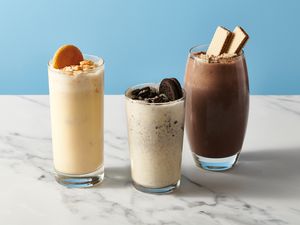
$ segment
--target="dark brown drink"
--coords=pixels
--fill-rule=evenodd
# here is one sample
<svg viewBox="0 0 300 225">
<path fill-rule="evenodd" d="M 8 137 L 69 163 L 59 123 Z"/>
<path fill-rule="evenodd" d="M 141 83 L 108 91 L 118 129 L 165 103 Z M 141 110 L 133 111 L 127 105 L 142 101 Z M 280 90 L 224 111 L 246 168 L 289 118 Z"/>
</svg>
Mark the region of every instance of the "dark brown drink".
<svg viewBox="0 0 300 225">
<path fill-rule="evenodd" d="M 186 99 L 186 128 L 189 140 L 190 146 L 193 152 L 197 165 L 209 170 L 225 170 L 231 168 L 237 160 L 238 155 L 241 150 L 247 125 L 249 105 L 249 88 L 246 61 L 243 54 L 236 56 L 222 56 L 212 59 L 200 57 L 199 46 L 194 49 L 192 49 L 189 56 L 186 69 L 185 81 Z"/>
</svg>

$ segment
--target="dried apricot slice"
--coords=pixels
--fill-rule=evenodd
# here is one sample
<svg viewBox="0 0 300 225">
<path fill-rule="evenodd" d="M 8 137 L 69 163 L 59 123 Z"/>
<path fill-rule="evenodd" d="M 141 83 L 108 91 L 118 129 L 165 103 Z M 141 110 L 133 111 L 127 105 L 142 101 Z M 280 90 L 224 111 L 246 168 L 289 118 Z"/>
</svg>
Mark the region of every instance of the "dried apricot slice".
<svg viewBox="0 0 300 225">
<path fill-rule="evenodd" d="M 53 60 L 53 67 L 57 69 L 61 69 L 67 66 L 75 65 L 79 65 L 82 60 L 83 62 L 83 56 L 80 50 L 80 49 L 73 45 L 63 45 L 58 49 L 54 55 Z"/>
</svg>

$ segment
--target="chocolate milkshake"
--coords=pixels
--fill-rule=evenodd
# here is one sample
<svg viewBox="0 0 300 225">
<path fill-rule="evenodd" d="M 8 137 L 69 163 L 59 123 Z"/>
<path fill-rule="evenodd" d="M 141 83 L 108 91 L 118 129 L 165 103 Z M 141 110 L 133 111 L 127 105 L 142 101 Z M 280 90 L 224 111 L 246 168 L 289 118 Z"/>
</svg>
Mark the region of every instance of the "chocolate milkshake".
<svg viewBox="0 0 300 225">
<path fill-rule="evenodd" d="M 197 165 L 205 169 L 217 171 L 231 168 L 237 160 L 238 155 L 241 150 L 247 125 L 249 105 L 249 88 L 246 62 L 243 53 L 238 55 L 224 54 L 217 57 L 205 55 L 205 47 L 200 46 L 191 49 L 187 63 L 185 79 L 186 101 L 186 118 L 186 129 L 190 145 Z"/>
</svg>

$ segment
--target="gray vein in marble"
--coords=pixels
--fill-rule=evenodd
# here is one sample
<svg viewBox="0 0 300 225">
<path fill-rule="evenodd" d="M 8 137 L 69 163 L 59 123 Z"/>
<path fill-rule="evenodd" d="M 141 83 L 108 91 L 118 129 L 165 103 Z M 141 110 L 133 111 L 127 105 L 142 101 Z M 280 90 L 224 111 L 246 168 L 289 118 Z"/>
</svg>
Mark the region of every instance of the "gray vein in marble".
<svg viewBox="0 0 300 225">
<path fill-rule="evenodd" d="M 300 116 L 300 110 L 295 110 L 294 108 L 286 106 L 282 101 L 283 100 L 281 100 L 277 98 L 278 99 L 270 98 L 266 98 L 268 102 L 272 104 L 278 108 L 279 108 L 287 112 L 293 113 L 295 115 Z M 297 102 L 296 104 L 298 104 Z"/>
<path fill-rule="evenodd" d="M 98 211 L 98 214 L 99 218 L 104 217 L 104 218 L 108 216 L 118 215 L 122 214 L 130 224 L 131 224 L 145 225 L 149 223 L 145 223 L 136 215 L 134 210 L 128 207 L 126 207 L 119 203 L 114 201 L 110 201 L 99 192 L 93 191 L 92 194 L 95 201 L 100 203 L 99 206 L 99 210 L 100 208 L 102 209 Z M 79 210 L 78 203 L 79 203 L 83 201 L 80 199 L 75 199 L 79 197 L 77 192 L 77 195 L 68 196 L 69 192 L 67 195 L 67 193 L 63 191 L 63 196 L 65 204 L 69 207 L 70 211 L 74 213 L 75 214 L 77 214 Z"/>
<path fill-rule="evenodd" d="M 41 143 L 46 142 L 50 147 L 51 141 L 50 143 L 51 139 L 46 137 L 39 137 L 24 135 L 20 133 L 16 132 L 11 132 L 6 135 L 1 135 L 0 138 L 1 143 L 5 145 L 0 148 L 0 158 L 4 159 L 15 160 L 14 163 L 10 163 L 10 168 L 14 169 L 15 172 L 18 173 L 20 172 L 22 167 L 26 164 L 38 169 L 42 174 L 37 177 L 37 180 L 49 181 L 52 180 L 53 174 L 48 168 L 52 168 L 52 158 L 48 152 L 44 151 L 38 151 L 38 148 L 34 151 L 34 148 L 30 147 L 34 143 Z M 31 149 L 31 151 L 28 150 Z"/>
<path fill-rule="evenodd" d="M 112 142 L 105 140 L 104 143 L 110 147 L 114 149 L 119 151 L 123 151 L 124 149 L 120 146 L 112 143 Z"/>
<path fill-rule="evenodd" d="M 7 153 L 18 152 L 26 156 L 27 159 L 34 159 L 36 158 L 42 160 L 52 160 L 52 158 L 50 157 L 46 157 L 38 155 L 35 154 L 37 153 L 30 153 L 26 151 L 27 149 L 26 145 L 25 145 L 22 143 L 18 142 L 18 139 L 23 139 L 21 138 L 39 141 L 46 141 L 48 142 L 52 139 L 46 138 L 41 138 L 29 136 L 24 136 L 19 133 L 14 132 L 9 134 L 5 136 L 0 136 L 0 138 L 1 142 L 9 146 L 10 148 L 10 150 L 9 151 L 6 147 L 4 150 L 5 151 L 9 152 Z M 17 151 L 17 150 L 21 150 L 22 151 Z"/>
<path fill-rule="evenodd" d="M 296 103 L 296 104 L 300 103 L 300 100 L 293 99 L 292 96 L 284 96 L 280 97 L 275 98 L 280 101 L 283 101 L 291 103 Z"/>
<path fill-rule="evenodd" d="M 47 141 L 51 141 L 53 139 L 49 137 L 42 137 L 30 136 L 18 133 L 19 132 L 11 132 L 13 133 L 8 133 L 12 136 L 21 137 L 23 138 L 35 140 Z"/>
<path fill-rule="evenodd" d="M 198 188 L 204 189 L 212 194 L 214 199 L 212 203 L 208 203 L 204 201 L 192 201 L 180 198 L 183 201 L 187 204 L 190 209 L 195 208 L 200 210 L 196 211 L 201 214 L 205 215 L 221 223 L 225 218 L 234 223 L 235 219 L 224 216 L 219 215 L 214 211 L 218 208 L 225 208 L 233 210 L 237 212 L 245 211 L 251 214 L 259 217 L 259 219 L 253 218 L 248 218 L 252 220 L 252 222 L 248 224 L 256 224 L 256 222 L 259 224 L 268 224 L 268 223 L 281 225 L 283 224 L 287 224 L 287 222 L 281 219 L 275 218 L 272 213 L 272 208 L 268 206 L 268 210 L 254 205 L 240 199 L 240 198 L 224 194 L 225 193 L 219 193 L 194 181 L 190 179 L 186 175 L 181 177 L 186 180 Z M 241 220 L 242 224 L 246 222 L 243 220 Z M 206 207 L 206 210 L 202 209 Z M 192 189 L 188 191 L 193 191 Z"/>
<path fill-rule="evenodd" d="M 18 95 L 15 97 L 17 97 L 30 102 L 38 105 L 44 107 L 49 108 L 49 105 L 47 104 L 43 104 L 45 103 L 40 102 L 37 100 L 33 98 L 31 98 L 27 96 L 22 95 Z"/>
</svg>

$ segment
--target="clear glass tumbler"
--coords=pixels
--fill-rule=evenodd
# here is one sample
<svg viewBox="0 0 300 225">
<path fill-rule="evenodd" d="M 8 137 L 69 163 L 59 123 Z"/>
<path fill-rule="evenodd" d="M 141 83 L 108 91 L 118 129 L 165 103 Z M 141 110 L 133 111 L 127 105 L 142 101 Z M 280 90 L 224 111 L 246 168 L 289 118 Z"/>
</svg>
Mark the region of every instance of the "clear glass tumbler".
<svg viewBox="0 0 300 225">
<path fill-rule="evenodd" d="M 51 60 L 48 64 L 48 70 L 52 134 L 53 156 L 56 180 L 61 184 L 70 187 L 90 187 L 102 181 L 104 176 L 103 153 L 104 144 L 103 143 L 103 129 L 104 77 L 104 62 L 102 58 L 90 55 L 84 55 L 84 60 L 91 60 L 97 65 L 94 69 L 90 69 L 76 75 L 71 75 L 61 70 L 53 68 Z"/>
<path fill-rule="evenodd" d="M 131 165 L 131 173 L 134 187 L 138 190 L 149 193 L 167 193 L 175 190 L 180 186 L 182 152 L 184 125 L 184 114 L 185 116 L 184 106 L 185 96 L 178 100 L 162 103 L 149 103 L 145 101 L 131 99 L 128 95 L 133 89 L 142 88 L 146 86 L 157 87 L 157 84 L 143 84 L 128 89 L 125 93 L 129 144 Z"/>
<path fill-rule="evenodd" d="M 218 62 L 210 62 L 196 56 L 202 52 L 206 52 L 208 46 L 196 46 L 190 50 L 187 62 L 185 78 L 186 104 L 186 121 L 186 126 L 187 134 L 192 152 L 197 166 L 201 167 L 208 170 L 217 171 L 227 170 L 235 165 L 242 147 L 247 125 L 249 106 L 249 87 L 246 61 L 243 52 L 235 57 L 217 61 Z"/>
</svg>

